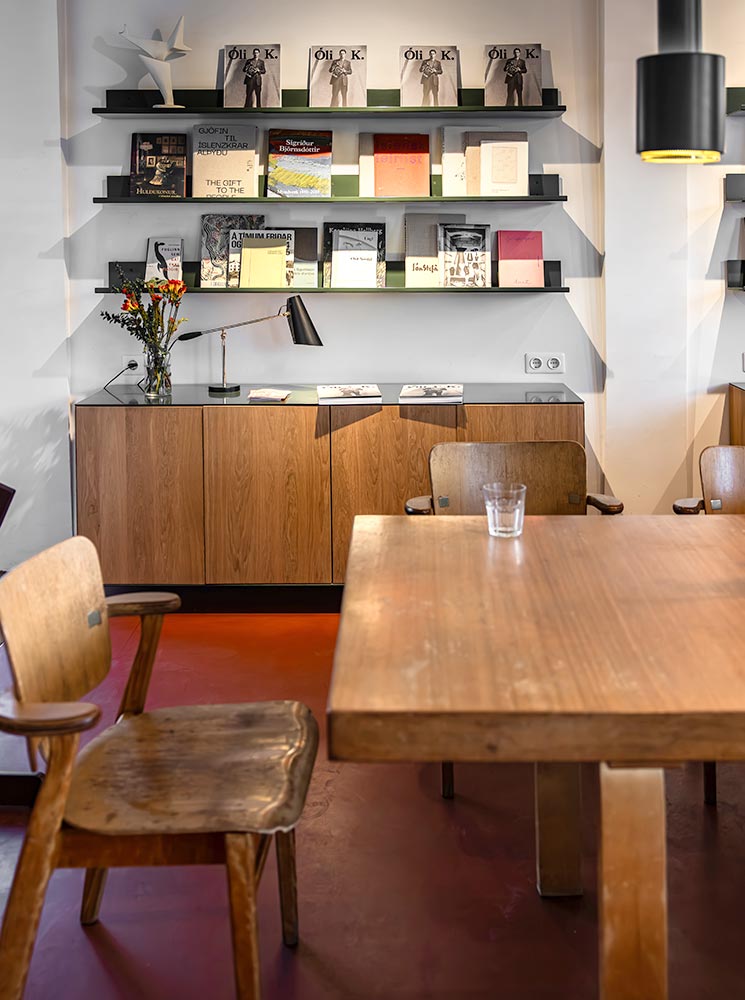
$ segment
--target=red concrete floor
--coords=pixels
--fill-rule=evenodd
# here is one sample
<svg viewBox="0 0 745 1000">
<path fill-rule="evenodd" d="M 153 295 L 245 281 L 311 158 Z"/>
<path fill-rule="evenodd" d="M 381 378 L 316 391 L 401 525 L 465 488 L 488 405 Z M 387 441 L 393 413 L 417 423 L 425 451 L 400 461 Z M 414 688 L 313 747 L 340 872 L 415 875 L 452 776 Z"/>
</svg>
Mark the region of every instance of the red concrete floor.
<svg viewBox="0 0 745 1000">
<path fill-rule="evenodd" d="M 540 900 L 534 887 L 531 769 L 525 766 L 464 765 L 456 767 L 457 799 L 449 804 L 438 796 L 438 766 L 330 764 L 322 744 L 298 840 L 301 945 L 294 953 L 281 945 L 273 854 L 260 888 L 261 958 L 265 1000 L 398 1000 L 507 998 L 591 1000 L 597 996 L 595 860 L 597 794 L 593 770 L 586 768 L 586 894 L 581 900 Z M 120 869 L 110 874 L 99 925 L 84 931 L 77 920 L 83 873 L 63 870 L 52 877 L 30 974 L 26 1000 L 226 999 L 234 997 L 224 872 L 217 868 Z M 742 889 L 745 884 L 745 767 L 730 765 L 720 768 L 720 805 L 715 811 L 702 806 L 700 768 L 688 767 L 668 776 L 671 979 L 671 1000 L 715 1000 L 745 997 L 745 973 L 742 960 Z M 337 623 L 335 615 L 183 616 L 168 618 L 151 688 L 150 706 L 295 697 L 309 704 L 324 730 L 324 710 Z M 134 624 L 114 622 L 114 671 L 95 695 L 110 723 L 136 642 Z M 24 813 L 0 812 L 0 893 L 5 897 L 14 866 Z M 0 742 L 0 767 L 22 767 L 22 742 L 6 736 Z"/>
</svg>

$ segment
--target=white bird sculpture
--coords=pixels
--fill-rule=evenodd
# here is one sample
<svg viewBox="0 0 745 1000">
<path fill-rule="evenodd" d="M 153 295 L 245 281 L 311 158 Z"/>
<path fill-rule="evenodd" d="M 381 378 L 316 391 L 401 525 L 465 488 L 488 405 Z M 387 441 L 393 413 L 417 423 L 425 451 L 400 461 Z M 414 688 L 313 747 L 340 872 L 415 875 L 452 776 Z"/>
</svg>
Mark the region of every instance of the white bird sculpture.
<svg viewBox="0 0 745 1000">
<path fill-rule="evenodd" d="M 154 105 L 155 108 L 181 108 L 185 106 L 174 104 L 170 61 L 180 57 L 192 50 L 184 44 L 184 16 L 181 16 L 167 41 L 133 37 L 127 33 L 125 26 L 121 34 L 141 50 L 140 58 L 164 98 L 164 103 Z"/>
</svg>

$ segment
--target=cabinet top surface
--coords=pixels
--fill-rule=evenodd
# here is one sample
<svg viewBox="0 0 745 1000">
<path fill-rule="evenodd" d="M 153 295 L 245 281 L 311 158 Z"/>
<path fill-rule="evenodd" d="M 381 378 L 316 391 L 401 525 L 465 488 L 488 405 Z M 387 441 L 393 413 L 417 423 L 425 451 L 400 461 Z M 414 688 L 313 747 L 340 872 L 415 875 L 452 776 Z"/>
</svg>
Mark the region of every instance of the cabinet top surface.
<svg viewBox="0 0 745 1000">
<path fill-rule="evenodd" d="M 240 394 L 229 396 L 210 395 L 207 385 L 174 385 L 171 399 L 166 404 L 148 399 L 136 385 L 125 385 L 102 390 L 77 402 L 77 406 L 206 406 L 249 405 L 248 394 L 251 388 L 273 387 L 292 390 L 284 403 L 253 401 L 250 405 L 287 406 L 317 406 L 318 399 L 315 385 L 293 385 L 277 383 L 263 385 L 241 384 Z M 541 403 L 582 404 L 583 400 L 562 383 L 478 383 L 464 384 L 464 404 L 536 404 Z M 379 383 L 383 406 L 398 405 L 402 383 Z M 373 402 L 366 405 L 377 405 Z"/>
</svg>

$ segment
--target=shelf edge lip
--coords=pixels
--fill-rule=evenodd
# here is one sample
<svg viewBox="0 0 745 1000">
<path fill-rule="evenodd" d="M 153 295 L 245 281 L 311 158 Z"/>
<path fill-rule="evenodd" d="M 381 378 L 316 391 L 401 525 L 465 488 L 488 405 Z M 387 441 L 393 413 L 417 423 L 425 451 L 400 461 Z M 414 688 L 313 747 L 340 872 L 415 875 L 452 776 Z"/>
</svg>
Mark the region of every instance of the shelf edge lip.
<svg viewBox="0 0 745 1000">
<path fill-rule="evenodd" d="M 551 105 L 507 108 L 502 106 L 488 107 L 479 105 L 435 108 L 415 108 L 392 106 L 378 106 L 342 109 L 336 108 L 308 108 L 304 107 L 288 108 L 245 109 L 216 107 L 157 110 L 151 107 L 141 108 L 121 108 L 115 109 L 103 107 L 91 108 L 91 113 L 101 117 L 205 117 L 213 115 L 247 117 L 263 117 L 296 115 L 305 117 L 332 116 L 343 118 L 365 117 L 369 115 L 386 115 L 427 116 L 490 115 L 501 117 L 559 117 L 567 111 L 567 105 Z"/>
<path fill-rule="evenodd" d="M 166 204 L 170 203 L 183 204 L 228 203 L 232 202 L 247 204 L 323 204 L 327 203 L 364 204 L 401 204 L 454 203 L 509 204 L 567 202 L 568 195 L 550 196 L 534 195 L 511 197 L 470 196 L 439 196 L 404 198 L 361 198 L 353 196 L 334 196 L 324 199 L 278 198 L 259 197 L 253 198 L 206 198 L 182 197 L 172 198 L 142 197 L 118 197 L 96 196 L 91 200 L 96 204 Z"/>
<path fill-rule="evenodd" d="M 259 294 L 276 294 L 291 291 L 304 294 L 324 293 L 331 294 L 335 293 L 376 294 L 399 293 L 418 294 L 443 293 L 460 294 L 474 293 L 479 294 L 499 293 L 511 294 L 568 293 L 571 289 L 567 286 L 520 287 L 456 288 L 433 287 L 429 288 L 410 288 L 393 286 L 384 288 L 332 288 L 328 287 L 308 288 L 297 287 L 283 288 L 208 288 L 190 287 L 186 290 L 192 294 L 196 293 Z M 118 290 L 108 287 L 98 287 L 94 289 L 94 294 L 121 294 Z"/>
</svg>

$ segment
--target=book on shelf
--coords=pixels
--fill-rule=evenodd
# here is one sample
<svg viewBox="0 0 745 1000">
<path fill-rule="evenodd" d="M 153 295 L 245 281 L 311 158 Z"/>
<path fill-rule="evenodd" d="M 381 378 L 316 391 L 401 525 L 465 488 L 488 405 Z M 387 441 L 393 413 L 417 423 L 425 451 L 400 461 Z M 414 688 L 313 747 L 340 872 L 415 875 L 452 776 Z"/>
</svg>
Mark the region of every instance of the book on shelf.
<svg viewBox="0 0 745 1000">
<path fill-rule="evenodd" d="M 323 230 L 323 250 L 322 254 L 323 266 L 323 287 L 331 287 L 332 271 L 332 260 L 334 233 L 339 230 L 349 232 L 373 230 L 376 234 L 377 242 L 376 287 L 385 287 L 386 279 L 386 223 L 370 222 L 361 223 L 350 222 L 325 222 Z"/>
<path fill-rule="evenodd" d="M 179 237 L 149 237 L 147 244 L 147 254 L 144 277 L 146 281 L 153 279 L 164 280 L 183 280 L 183 240 Z"/>
<path fill-rule="evenodd" d="M 438 287 L 440 283 L 440 269 L 438 251 L 438 224 L 463 224 L 467 221 L 465 214 L 453 213 L 405 213 L 404 218 L 405 273 L 405 287 Z"/>
<path fill-rule="evenodd" d="M 528 141 L 526 132 L 468 131 L 465 136 L 466 183 L 468 196 L 494 196 L 515 197 L 529 195 L 528 166 Z"/>
<path fill-rule="evenodd" d="M 507 231 L 499 230 L 497 234 L 497 269 L 498 283 L 500 287 L 545 287 L 542 231 Z"/>
<path fill-rule="evenodd" d="M 264 239 L 256 239 L 251 236 L 244 236 L 241 255 L 240 288 L 278 288 L 285 287 L 287 282 L 287 267 L 286 263 L 287 251 L 285 240 L 275 236 Z"/>
<path fill-rule="evenodd" d="M 432 107 L 445 106 L 454 107 L 458 105 L 459 67 L 459 58 L 457 45 L 426 45 L 400 46 L 400 107 Z"/>
<path fill-rule="evenodd" d="M 442 287 L 471 287 L 482 288 L 491 286 L 490 226 L 481 224 L 442 225 L 438 226 L 438 243 L 441 283 Z"/>
<path fill-rule="evenodd" d="M 200 261 L 200 287 L 228 287 L 229 243 L 231 230 L 245 230 L 260 229 L 264 223 L 264 215 L 232 214 L 209 214 L 201 216 Z"/>
<path fill-rule="evenodd" d="M 192 197 L 237 198 L 253 198 L 258 196 L 258 176 L 256 150 L 257 131 L 255 127 L 244 125 L 196 125 L 193 129 Z"/>
<path fill-rule="evenodd" d="M 223 106 L 227 108 L 265 108 L 282 107 L 281 84 L 281 48 L 280 44 L 251 43 L 226 45 L 223 50 L 224 60 L 224 79 Z"/>
<path fill-rule="evenodd" d="M 542 68 L 541 45 L 534 43 L 486 45 L 484 50 L 485 64 L 485 91 L 484 106 L 542 106 Z"/>
<path fill-rule="evenodd" d="M 376 230 L 357 228 L 353 230 L 335 229 L 332 234 L 331 275 L 331 288 L 375 288 L 377 284 L 377 256 L 378 234 Z"/>
<path fill-rule="evenodd" d="M 376 133 L 373 137 L 375 197 L 428 197 L 430 193 L 430 159 L 429 134 L 389 133 Z"/>
<path fill-rule="evenodd" d="M 363 198 L 375 198 L 375 172 L 374 149 L 374 133 L 359 133 L 359 152 L 358 156 L 359 184 L 358 195 Z"/>
<path fill-rule="evenodd" d="M 345 405 L 358 404 L 369 404 L 382 403 L 382 395 L 378 384 L 340 384 L 330 385 L 317 385 L 318 404 L 341 404 Z"/>
<path fill-rule="evenodd" d="M 291 390 L 268 387 L 252 388 L 248 394 L 249 401 L 278 402 L 284 402 L 291 394 Z"/>
<path fill-rule="evenodd" d="M 294 272 L 292 286 L 296 288 L 318 288 L 318 227 L 295 227 Z"/>
<path fill-rule="evenodd" d="M 283 198 L 331 197 L 332 131 L 293 130 L 270 129 L 268 135 L 267 176 L 267 196 Z"/>
<path fill-rule="evenodd" d="M 240 239 L 238 274 L 238 287 L 290 287 L 294 280 L 295 229 L 268 228 L 244 231 L 231 231 L 231 246 Z M 229 261 L 229 284 L 235 269 L 232 249 Z M 283 269 L 279 267 L 279 274 L 273 273 L 277 257 L 282 257 Z M 284 256 L 275 252 L 277 243 L 284 248 Z M 261 253 L 262 247 L 267 248 L 267 253 Z M 271 272 L 267 270 L 268 266 L 271 259 Z"/>
<path fill-rule="evenodd" d="M 186 196 L 187 137 L 185 133 L 133 133 L 131 143 L 130 180 L 130 196 L 156 196 L 164 198 L 182 198 Z"/>
<path fill-rule="evenodd" d="M 463 402 L 463 384 L 408 384 L 402 386 L 399 396 L 399 403 L 412 404 L 455 404 Z"/>
<path fill-rule="evenodd" d="M 367 46 L 347 44 L 342 46 L 318 45 L 310 47 L 309 62 L 309 107 L 367 107 Z"/>
<path fill-rule="evenodd" d="M 468 193 L 466 177 L 465 142 L 466 133 L 462 128 L 446 126 L 441 129 L 442 193 L 444 197 L 466 197 Z"/>
</svg>

